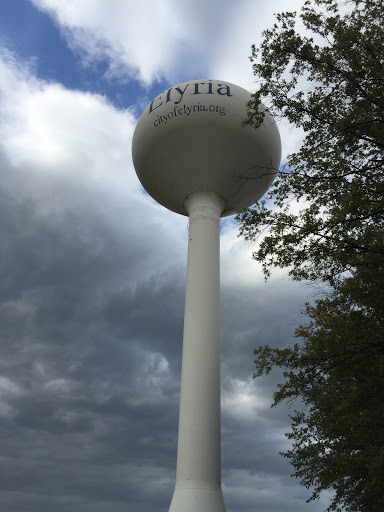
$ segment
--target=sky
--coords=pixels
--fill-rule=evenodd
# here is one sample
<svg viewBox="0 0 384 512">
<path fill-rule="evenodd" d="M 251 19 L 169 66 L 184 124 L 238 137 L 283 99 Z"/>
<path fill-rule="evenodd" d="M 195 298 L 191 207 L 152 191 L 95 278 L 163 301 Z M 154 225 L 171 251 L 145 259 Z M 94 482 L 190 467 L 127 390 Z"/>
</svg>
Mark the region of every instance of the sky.
<svg viewBox="0 0 384 512">
<path fill-rule="evenodd" d="M 166 512 L 174 493 L 187 247 L 187 218 L 166 210 L 143 191 L 132 164 L 131 141 L 135 125 L 144 107 L 162 91 L 186 80 L 212 78 L 232 82 L 253 91 L 256 87 L 249 58 L 252 44 L 260 42 L 262 30 L 274 24 L 274 13 L 297 8 L 300 0 L 182 0 L 0 0 L 0 495 L 0 510 L 7 512 Z M 314 299 L 313 289 L 289 280 L 286 270 L 274 271 L 269 282 L 264 282 L 260 265 L 251 259 L 256 246 L 239 238 L 235 217 L 228 217 L 221 226 L 221 375 L 222 397 L 222 483 L 227 512 L 321 512 L 329 505 L 329 495 L 312 504 L 305 503 L 310 493 L 290 476 L 293 469 L 279 453 L 290 446 L 284 434 L 290 426 L 288 405 L 270 409 L 276 383 L 282 379 L 278 372 L 253 381 L 253 349 L 263 343 L 279 348 L 293 343 L 294 328 L 301 322 L 305 301 Z M 288 154 L 299 148 L 302 134 L 280 122 L 284 162 Z"/>
</svg>

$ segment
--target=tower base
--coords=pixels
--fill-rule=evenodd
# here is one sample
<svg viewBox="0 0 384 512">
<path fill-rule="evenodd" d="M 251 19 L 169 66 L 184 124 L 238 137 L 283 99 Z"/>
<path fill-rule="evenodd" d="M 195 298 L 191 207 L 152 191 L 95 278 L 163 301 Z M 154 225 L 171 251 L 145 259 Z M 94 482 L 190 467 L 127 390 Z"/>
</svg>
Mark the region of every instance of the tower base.
<svg viewBox="0 0 384 512">
<path fill-rule="evenodd" d="M 183 488 L 179 489 L 176 487 L 170 507 L 169 512 L 226 512 L 221 488 L 216 489 L 194 488 Z"/>
</svg>

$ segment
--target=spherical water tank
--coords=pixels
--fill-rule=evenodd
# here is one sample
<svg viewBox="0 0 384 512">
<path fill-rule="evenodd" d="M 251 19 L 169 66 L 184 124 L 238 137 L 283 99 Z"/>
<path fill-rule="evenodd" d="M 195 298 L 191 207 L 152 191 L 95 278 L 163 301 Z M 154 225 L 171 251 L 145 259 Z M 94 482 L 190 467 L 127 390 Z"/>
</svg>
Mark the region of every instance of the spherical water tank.
<svg viewBox="0 0 384 512">
<path fill-rule="evenodd" d="M 197 191 L 215 192 L 223 198 L 226 206 L 221 216 L 227 216 L 253 204 L 264 195 L 272 183 L 280 164 L 281 152 L 280 136 L 275 122 L 267 111 L 263 123 L 258 129 L 241 126 L 247 115 L 246 106 L 252 95 L 246 90 L 229 82 L 202 79 L 186 82 L 169 88 L 154 99 L 146 108 L 138 121 L 133 138 L 132 153 L 135 170 L 144 188 L 154 199 L 167 208 L 180 214 L 188 215 L 184 205 L 185 198 Z"/>
</svg>

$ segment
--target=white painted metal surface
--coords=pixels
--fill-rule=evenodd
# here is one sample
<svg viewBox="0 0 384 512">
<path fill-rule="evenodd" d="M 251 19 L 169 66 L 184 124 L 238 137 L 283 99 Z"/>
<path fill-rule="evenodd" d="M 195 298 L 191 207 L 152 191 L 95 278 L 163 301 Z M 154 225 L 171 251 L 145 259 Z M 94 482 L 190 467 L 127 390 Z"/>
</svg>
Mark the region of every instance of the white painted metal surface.
<svg viewBox="0 0 384 512">
<path fill-rule="evenodd" d="M 220 217 L 225 208 L 225 202 L 218 194 L 206 192 L 196 192 L 186 199 L 185 207 L 189 215 L 189 234 L 183 346 L 177 465 L 176 486 L 169 512 L 224 512 L 225 508 L 221 488 L 220 372 L 219 327 L 219 299 L 220 279 L 219 256 L 220 234 Z"/>
<path fill-rule="evenodd" d="M 227 202 L 222 216 L 230 215 L 255 203 L 269 188 L 275 177 L 281 159 L 281 145 L 279 133 L 275 121 L 267 112 L 263 124 L 257 129 L 241 126 L 247 115 L 246 106 L 251 97 L 251 93 L 234 84 L 218 80 L 194 80 L 169 88 L 152 101 L 146 108 L 138 121 L 133 137 L 132 156 L 136 172 L 144 188 L 154 199 L 167 208 L 180 214 L 187 215 L 184 205 L 185 198 L 194 192 L 202 190 L 218 193 Z"/>
</svg>

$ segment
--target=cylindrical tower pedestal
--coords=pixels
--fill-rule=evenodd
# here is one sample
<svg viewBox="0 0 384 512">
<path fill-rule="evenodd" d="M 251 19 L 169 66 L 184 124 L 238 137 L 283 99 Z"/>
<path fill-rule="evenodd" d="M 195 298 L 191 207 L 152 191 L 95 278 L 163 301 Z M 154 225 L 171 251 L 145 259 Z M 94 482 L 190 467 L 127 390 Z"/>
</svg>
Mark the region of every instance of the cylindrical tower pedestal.
<svg viewBox="0 0 384 512">
<path fill-rule="evenodd" d="M 207 192 L 196 192 L 188 196 L 184 204 L 189 216 L 189 236 L 184 326 L 180 406 L 177 465 L 176 485 L 169 512 L 226 512 L 221 487 L 221 438 L 220 415 L 220 366 L 219 343 L 220 243 L 220 217 L 225 208 L 225 202 L 218 194 Z"/>
</svg>

